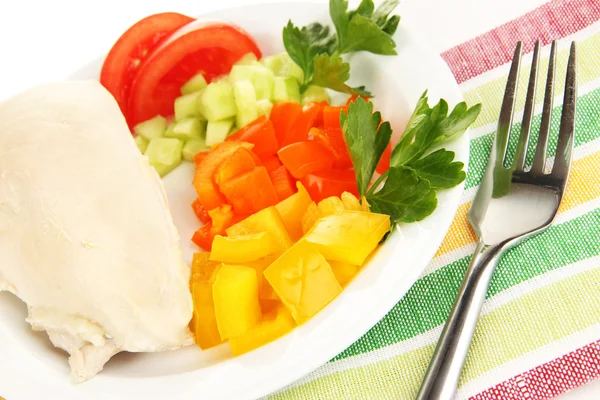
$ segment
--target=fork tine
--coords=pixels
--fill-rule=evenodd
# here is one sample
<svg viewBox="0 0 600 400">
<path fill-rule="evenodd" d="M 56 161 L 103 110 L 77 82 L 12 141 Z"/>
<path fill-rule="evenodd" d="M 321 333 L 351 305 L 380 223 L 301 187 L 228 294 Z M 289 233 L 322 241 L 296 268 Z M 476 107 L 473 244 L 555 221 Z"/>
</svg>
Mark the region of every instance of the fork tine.
<svg viewBox="0 0 600 400">
<path fill-rule="evenodd" d="M 518 83 L 518 79 L 522 47 L 522 43 L 520 40 L 516 46 L 512 62 L 509 73 L 499 119 L 496 137 L 496 165 L 499 166 L 503 165 L 508 146 L 508 139 L 511 127 L 516 96 L 515 95 Z"/>
<path fill-rule="evenodd" d="M 536 175 L 540 175 L 544 174 L 548 139 L 553 105 L 554 82 L 556 59 L 556 41 L 552 41 L 548 70 L 543 107 L 542 118 L 539 135 L 531 172 Z"/>
<path fill-rule="evenodd" d="M 526 100 L 523 117 L 521 132 L 512 168 L 518 172 L 523 172 L 524 168 L 527 151 L 534 106 L 535 104 L 536 86 L 538 71 L 539 59 L 540 41 L 538 40 L 535 45 L 533 55 Z"/>
<path fill-rule="evenodd" d="M 565 179 L 567 178 L 569 172 L 574 141 L 574 128 L 577 92 L 576 87 L 576 44 L 572 41 L 567 68 L 567 72 L 565 80 L 565 85 L 563 105 L 559 135 L 555 160 L 552 172 L 552 176 Z"/>
</svg>

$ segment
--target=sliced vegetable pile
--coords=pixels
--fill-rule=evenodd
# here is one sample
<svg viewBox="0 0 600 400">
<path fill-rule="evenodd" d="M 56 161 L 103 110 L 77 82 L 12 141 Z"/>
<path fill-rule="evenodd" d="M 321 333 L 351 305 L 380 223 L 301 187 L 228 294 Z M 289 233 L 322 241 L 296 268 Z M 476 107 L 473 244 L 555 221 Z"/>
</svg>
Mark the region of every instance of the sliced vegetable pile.
<svg viewBox="0 0 600 400">
<path fill-rule="evenodd" d="M 194 314 L 191 326 L 196 342 L 203 350 L 227 341 L 234 355 L 245 353 L 280 337 L 298 325 L 307 321 L 337 296 L 356 274 L 390 228 L 390 219 L 388 215 L 372 213 L 353 195 L 345 191 L 340 197 L 329 197 L 316 204 L 301 183 L 297 182 L 297 193 L 273 206 L 267 207 L 226 229 L 227 236 L 215 235 L 211 252 L 194 254 L 190 286 L 194 302 Z"/>
<path fill-rule="evenodd" d="M 318 22 L 299 29 L 290 21 L 283 30 L 284 53 L 263 58 L 253 39 L 239 28 L 226 24 L 202 24 L 181 14 L 167 13 L 148 17 L 130 28 L 117 42 L 105 62 L 100 81 L 113 93 L 134 133 L 136 143 L 162 177 L 185 160 L 196 163 L 193 183 L 198 199 L 191 205 L 202 224 L 191 239 L 206 252 L 194 254 L 190 287 L 194 301 L 194 315 L 191 325 L 198 345 L 205 349 L 228 340 L 234 355 L 244 353 L 283 335 L 297 325 L 305 322 L 336 297 L 396 224 L 418 221 L 430 215 L 437 206 L 437 191 L 458 185 L 465 179 L 464 164 L 454 161 L 454 153 L 439 147 L 463 134 L 479 115 L 480 105 L 468 108 L 463 101 L 450 112 L 445 99 L 430 108 L 426 92 L 421 96 L 399 142 L 391 146 L 392 128 L 373 107 L 367 88 L 348 86 L 350 66 L 342 56 L 360 50 L 382 55 L 396 55 L 393 35 L 401 18 L 391 13 L 399 1 L 386 0 L 376 9 L 372 0 L 363 0 L 356 10 L 348 10 L 347 0 L 330 0 L 330 15 L 336 32 Z M 350 94 L 345 105 L 331 105 L 328 90 Z"/>
</svg>

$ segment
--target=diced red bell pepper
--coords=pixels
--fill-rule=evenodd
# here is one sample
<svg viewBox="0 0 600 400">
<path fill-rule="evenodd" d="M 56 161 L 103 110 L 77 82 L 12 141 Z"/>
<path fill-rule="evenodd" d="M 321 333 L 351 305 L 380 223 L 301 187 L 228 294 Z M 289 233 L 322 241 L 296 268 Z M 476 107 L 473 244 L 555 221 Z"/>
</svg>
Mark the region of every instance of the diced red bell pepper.
<svg viewBox="0 0 600 400">
<path fill-rule="evenodd" d="M 192 204 L 192 208 L 194 212 L 199 219 L 203 224 L 206 224 L 210 222 L 210 217 L 207 211 L 202 205 L 199 199 L 196 199 Z"/>
<path fill-rule="evenodd" d="M 348 106 L 325 106 L 323 110 L 323 125 L 325 129 L 341 129 L 340 120 L 340 113 L 343 109 L 347 114 L 348 110 Z"/>
<path fill-rule="evenodd" d="M 292 126 L 296 120 L 302 113 L 302 107 L 299 103 L 291 102 L 282 102 L 274 104 L 269 118 L 272 122 L 275 130 L 276 137 L 280 147 Z"/>
<path fill-rule="evenodd" d="M 251 170 L 256 166 L 254 159 L 250 150 L 243 148 L 239 148 L 229 157 L 223 161 L 217 169 L 214 176 L 215 182 L 219 185 L 235 177 Z"/>
<path fill-rule="evenodd" d="M 197 245 L 201 248 L 206 251 L 211 251 L 213 239 L 218 234 L 212 228 L 212 224 L 210 221 L 208 224 L 204 225 L 194 233 L 191 240 Z"/>
<path fill-rule="evenodd" d="M 390 168 L 391 155 L 392 151 L 391 144 L 390 142 L 384 151 L 376 168 L 377 173 L 382 174 Z"/>
<path fill-rule="evenodd" d="M 295 181 L 290 175 L 286 168 L 283 165 L 269 172 L 270 177 L 277 194 L 280 201 L 284 200 L 295 193 L 297 189 L 295 185 Z"/>
<path fill-rule="evenodd" d="M 219 234 L 223 234 L 228 227 L 232 225 L 232 221 L 234 216 L 231 205 L 227 204 L 219 206 L 218 208 L 208 211 L 208 213 L 211 218 L 212 224 L 212 228 Z"/>
<path fill-rule="evenodd" d="M 262 156 L 261 155 L 260 160 L 262 164 L 266 168 L 268 172 L 270 172 L 278 168 L 282 165 L 278 157 L 269 155 L 270 156 Z"/>
<path fill-rule="evenodd" d="M 275 133 L 273 122 L 265 116 L 261 116 L 252 122 L 243 127 L 226 139 L 226 141 L 233 141 L 253 143 L 255 145 L 253 151 L 257 154 L 275 154 L 279 148 L 277 139 Z"/>
<path fill-rule="evenodd" d="M 324 108 L 329 104 L 325 101 L 320 101 L 322 102 L 310 103 L 317 107 L 317 111 L 315 119 L 313 125 L 315 127 L 323 127 L 323 114 Z"/>
<path fill-rule="evenodd" d="M 369 101 L 371 100 L 367 97 L 363 95 L 353 95 L 349 97 L 346 103 L 346 106 L 353 102 L 359 97 L 363 98 L 365 101 Z"/>
<path fill-rule="evenodd" d="M 345 191 L 353 194 L 358 197 L 358 187 L 357 187 L 355 174 L 353 170 L 328 170 L 330 171 L 325 171 L 309 174 L 300 179 L 301 182 L 305 187 L 313 201 L 318 202 L 328 197 L 334 196 L 338 197 Z"/>
<path fill-rule="evenodd" d="M 194 157 L 194 162 L 197 166 L 199 164 L 205 159 L 209 152 L 207 151 L 205 152 L 201 152 L 197 153 Z"/>
<path fill-rule="evenodd" d="M 301 114 L 296 119 L 284 138 L 283 142 L 280 147 L 284 147 L 290 144 L 307 140 L 309 130 L 313 127 L 318 114 L 321 108 L 318 103 L 312 103 L 305 106 L 304 107 Z"/>
<path fill-rule="evenodd" d="M 215 146 L 207 155 L 201 163 L 196 165 L 196 169 L 193 181 L 199 200 L 206 210 L 211 210 L 225 203 L 225 199 L 219 191 L 214 179 L 214 174 L 223 161 L 230 157 L 236 150 L 243 147 L 250 148 L 250 144 L 242 142 L 224 142 Z"/>
<path fill-rule="evenodd" d="M 318 142 L 305 140 L 300 142 L 293 143 L 279 150 L 278 155 L 281 161 L 293 177 L 299 179 L 310 173 L 331 169 L 335 158 L 332 152 Z"/>
<path fill-rule="evenodd" d="M 229 180 L 219 185 L 221 191 L 225 196 L 229 203 L 233 205 L 233 209 L 236 214 L 252 214 L 270 206 L 277 204 L 278 200 L 278 196 L 266 169 L 263 165 L 262 167 L 256 167 L 250 171 Z"/>
<path fill-rule="evenodd" d="M 213 240 L 216 235 L 224 235 L 226 229 L 241 220 L 238 216 L 234 215 L 231 205 L 225 204 L 207 212 L 211 220 L 195 232 L 192 238 L 193 242 L 206 251 L 211 251 L 212 244 Z"/>
<path fill-rule="evenodd" d="M 346 169 L 352 167 L 352 162 L 341 130 L 337 129 L 327 129 L 327 130 L 316 128 L 312 128 L 310 132 L 316 142 L 320 143 L 334 154 L 335 158 L 333 165 L 334 168 L 339 169 Z"/>
</svg>

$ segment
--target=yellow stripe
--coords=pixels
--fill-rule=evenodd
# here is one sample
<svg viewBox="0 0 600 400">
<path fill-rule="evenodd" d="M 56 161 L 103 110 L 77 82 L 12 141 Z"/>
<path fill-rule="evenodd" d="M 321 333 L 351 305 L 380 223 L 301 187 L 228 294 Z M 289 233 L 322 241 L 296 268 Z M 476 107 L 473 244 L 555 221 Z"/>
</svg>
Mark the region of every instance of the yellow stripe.
<svg viewBox="0 0 600 400">
<path fill-rule="evenodd" d="M 600 197 L 600 151 L 573 162 L 570 178 L 559 210 L 559 214 L 576 206 L 592 200 L 597 197 Z M 467 214 L 472 202 L 468 202 L 460 206 L 448 232 L 442 244 L 436 253 L 436 257 L 475 242 L 476 238 L 471 226 L 468 222 Z"/>
</svg>

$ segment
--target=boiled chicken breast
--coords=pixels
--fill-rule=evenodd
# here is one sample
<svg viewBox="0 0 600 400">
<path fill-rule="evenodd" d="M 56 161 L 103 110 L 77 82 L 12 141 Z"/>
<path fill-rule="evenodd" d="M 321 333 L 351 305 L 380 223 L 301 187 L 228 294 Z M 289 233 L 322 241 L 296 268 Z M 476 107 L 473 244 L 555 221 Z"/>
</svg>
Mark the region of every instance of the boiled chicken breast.
<svg viewBox="0 0 600 400">
<path fill-rule="evenodd" d="M 178 233 L 174 225 L 160 178 L 137 148 L 115 100 L 97 81 L 68 81 L 33 88 L 0 104 L 0 290 L 9 290 L 28 305 L 28 321 L 34 330 L 45 330 L 53 344 L 70 354 L 69 362 L 74 380 L 80 382 L 94 376 L 113 355 L 120 351 L 152 352 L 176 349 L 192 341 L 188 326 L 194 309 L 188 287 L 189 269 L 183 262 Z"/>
</svg>

